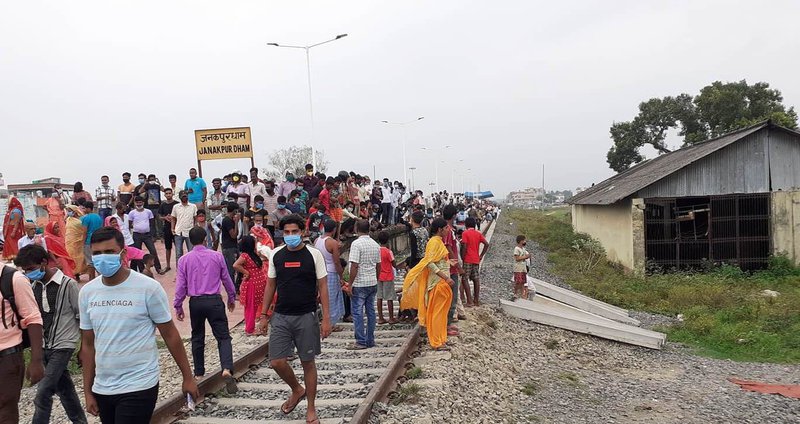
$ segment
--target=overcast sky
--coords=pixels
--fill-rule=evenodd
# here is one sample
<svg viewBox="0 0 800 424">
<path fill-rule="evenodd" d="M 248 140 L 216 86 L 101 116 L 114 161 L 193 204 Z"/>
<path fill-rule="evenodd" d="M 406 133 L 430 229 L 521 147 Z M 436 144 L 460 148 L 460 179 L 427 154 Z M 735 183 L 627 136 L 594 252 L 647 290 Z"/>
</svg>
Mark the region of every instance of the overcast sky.
<svg viewBox="0 0 800 424">
<path fill-rule="evenodd" d="M 434 160 L 440 159 L 439 180 L 442 189 L 461 191 L 462 182 L 504 196 L 508 191 L 541 184 L 541 166 L 546 163 L 546 186 L 551 189 L 572 189 L 598 182 L 612 174 L 604 158 L 611 143 L 608 130 L 613 121 L 631 120 L 640 100 L 685 92 L 693 94 L 713 80 L 766 81 L 782 92 L 787 105 L 800 105 L 800 24 L 800 2 L 675 1 L 487 2 L 463 1 L 342 2 L 194 1 L 5 1 L 0 7 L 0 169 L 7 184 L 54 176 L 95 188 L 101 174 L 109 174 L 117 185 L 123 171 L 178 175 L 182 180 L 195 161 L 193 129 L 251 126 L 257 166 L 263 167 L 273 149 L 308 143 L 310 136 L 304 51 L 269 47 L 265 43 L 310 44 L 347 32 L 346 38 L 311 50 L 316 146 L 324 150 L 333 171 L 349 170 L 402 180 L 402 131 L 378 121 L 424 119 L 408 128 L 407 164 L 414 167 L 417 188 L 434 181 Z M 249 167 L 248 160 L 204 161 L 206 178 Z M 453 145 L 452 151 L 434 157 L 419 148 Z"/>
</svg>

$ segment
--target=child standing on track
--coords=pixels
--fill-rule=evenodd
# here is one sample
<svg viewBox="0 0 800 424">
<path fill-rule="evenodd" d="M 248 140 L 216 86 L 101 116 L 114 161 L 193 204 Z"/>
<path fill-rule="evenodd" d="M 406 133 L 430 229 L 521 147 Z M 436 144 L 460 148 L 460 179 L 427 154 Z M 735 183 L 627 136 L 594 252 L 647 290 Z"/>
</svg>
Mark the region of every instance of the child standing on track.
<svg viewBox="0 0 800 424">
<path fill-rule="evenodd" d="M 388 323 L 393 324 L 399 322 L 394 315 L 393 301 L 397 299 L 396 292 L 394 286 L 394 277 L 395 259 L 392 251 L 388 246 L 388 242 L 390 237 L 388 232 L 382 231 L 378 233 L 378 241 L 381 245 L 380 250 L 380 269 L 377 294 L 378 306 L 378 324 L 386 324 L 387 320 L 384 319 L 383 312 L 383 301 L 385 300 L 387 304 L 389 318 Z"/>
<path fill-rule="evenodd" d="M 517 247 L 516 245 L 513 252 L 514 262 L 513 268 L 514 290 L 514 296 L 517 297 L 527 298 L 527 290 L 525 287 L 527 280 L 527 261 L 531 256 L 529 252 L 525 248 L 527 243 L 525 235 L 519 235 L 516 237 Z"/>
</svg>

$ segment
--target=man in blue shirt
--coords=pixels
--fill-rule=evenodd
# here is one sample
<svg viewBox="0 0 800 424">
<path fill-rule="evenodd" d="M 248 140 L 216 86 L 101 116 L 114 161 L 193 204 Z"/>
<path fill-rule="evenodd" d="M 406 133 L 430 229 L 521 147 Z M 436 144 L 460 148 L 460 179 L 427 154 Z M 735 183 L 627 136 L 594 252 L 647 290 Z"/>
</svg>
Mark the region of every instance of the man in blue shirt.
<svg viewBox="0 0 800 424">
<path fill-rule="evenodd" d="M 78 299 L 80 315 L 82 369 L 84 384 L 85 408 L 88 413 L 98 416 L 103 423 L 146 423 L 150 421 L 158 396 L 160 369 L 155 330 L 158 330 L 182 374 L 182 391 L 197 400 L 199 394 L 181 338 L 173 322 L 167 295 L 159 282 L 122 266 L 127 257 L 123 234 L 117 230 L 107 227 L 96 231 L 90 239 L 93 264 L 101 276 L 89 282 L 81 289 Z"/>
<path fill-rule="evenodd" d="M 189 202 L 195 204 L 199 210 L 201 209 L 205 210 L 206 209 L 205 205 L 208 192 L 206 183 L 202 178 L 198 177 L 196 168 L 190 168 L 189 173 L 190 178 L 186 180 L 184 188 L 189 194 Z"/>
<path fill-rule="evenodd" d="M 85 214 L 81 217 L 80 216 L 81 225 L 86 228 L 86 237 L 84 247 L 84 256 L 90 280 L 96 278 L 95 270 L 92 265 L 90 243 L 91 237 L 95 231 L 103 226 L 103 219 L 97 214 L 93 212 L 94 205 L 92 201 L 87 201 L 84 205 Z"/>
</svg>

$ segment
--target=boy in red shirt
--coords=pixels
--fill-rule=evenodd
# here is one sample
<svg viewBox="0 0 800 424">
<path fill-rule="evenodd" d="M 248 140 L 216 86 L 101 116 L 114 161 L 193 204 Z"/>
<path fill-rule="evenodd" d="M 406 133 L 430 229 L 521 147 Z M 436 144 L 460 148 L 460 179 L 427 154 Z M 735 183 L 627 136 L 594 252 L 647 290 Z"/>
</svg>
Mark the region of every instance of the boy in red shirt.
<svg viewBox="0 0 800 424">
<path fill-rule="evenodd" d="M 476 222 L 475 218 L 470 217 L 465 220 L 466 229 L 461 236 L 461 241 L 465 248 L 464 258 L 463 256 L 464 268 L 463 280 L 467 302 L 466 306 L 479 306 L 480 281 L 479 272 L 480 263 L 487 251 L 488 251 L 489 243 L 485 238 L 482 233 L 476 230 Z M 474 298 L 470 293 L 470 288 L 468 283 L 472 279 L 474 286 Z M 482 243 L 484 246 L 483 252 L 479 254 L 479 248 Z"/>
<path fill-rule="evenodd" d="M 381 246 L 380 251 L 380 271 L 378 277 L 377 295 L 378 305 L 378 324 L 385 324 L 388 322 L 384 319 L 383 312 L 383 301 L 385 300 L 387 304 L 389 317 L 388 323 L 393 324 L 399 322 L 394 315 L 394 310 L 393 303 L 396 299 L 396 292 L 394 286 L 394 277 L 395 259 L 392 251 L 388 246 L 390 236 L 387 231 L 380 231 L 378 234 L 378 241 Z"/>
</svg>

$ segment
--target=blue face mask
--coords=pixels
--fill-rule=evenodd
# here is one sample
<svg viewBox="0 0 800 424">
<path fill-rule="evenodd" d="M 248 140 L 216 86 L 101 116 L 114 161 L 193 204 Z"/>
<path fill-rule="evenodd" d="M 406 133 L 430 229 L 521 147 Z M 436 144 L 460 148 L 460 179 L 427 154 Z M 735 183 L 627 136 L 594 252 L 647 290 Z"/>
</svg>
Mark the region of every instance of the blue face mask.
<svg viewBox="0 0 800 424">
<path fill-rule="evenodd" d="M 264 203 L 256 203 L 256 207 L 259 209 L 263 209 L 264 205 Z"/>
<path fill-rule="evenodd" d="M 285 209 L 286 207 L 286 205 L 284 204 L 278 204 L 277 207 L 277 209 Z"/>
<path fill-rule="evenodd" d="M 105 277 L 111 277 L 117 273 L 121 267 L 121 259 L 120 254 L 100 254 L 92 256 L 92 263 L 94 267 L 99 273 Z"/>
<path fill-rule="evenodd" d="M 299 246 L 302 242 L 301 236 L 299 235 L 285 235 L 284 237 L 284 241 L 290 249 L 291 248 L 295 248 Z"/>
<path fill-rule="evenodd" d="M 35 269 L 37 270 L 33 270 L 26 273 L 25 274 L 29 279 L 31 281 L 41 281 L 45 274 L 45 271 L 44 271 L 40 269 Z"/>
</svg>

